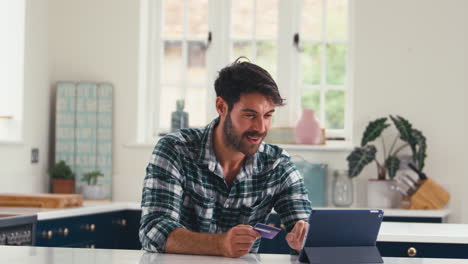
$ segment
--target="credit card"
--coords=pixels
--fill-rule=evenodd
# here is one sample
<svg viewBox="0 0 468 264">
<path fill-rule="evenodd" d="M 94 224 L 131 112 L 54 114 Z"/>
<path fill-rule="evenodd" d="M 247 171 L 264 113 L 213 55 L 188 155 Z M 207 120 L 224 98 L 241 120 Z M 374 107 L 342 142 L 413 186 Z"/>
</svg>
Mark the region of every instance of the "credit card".
<svg viewBox="0 0 468 264">
<path fill-rule="evenodd" d="M 260 233 L 263 238 L 272 239 L 281 231 L 281 229 L 273 226 L 266 225 L 261 223 L 258 223 L 252 228 L 256 231 Z"/>
</svg>

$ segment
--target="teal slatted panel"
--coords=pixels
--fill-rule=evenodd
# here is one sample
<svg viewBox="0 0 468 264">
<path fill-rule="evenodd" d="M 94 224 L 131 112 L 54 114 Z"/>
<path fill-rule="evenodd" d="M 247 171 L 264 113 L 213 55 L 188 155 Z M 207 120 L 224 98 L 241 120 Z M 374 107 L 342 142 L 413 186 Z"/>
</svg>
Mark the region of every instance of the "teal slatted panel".
<svg viewBox="0 0 468 264">
<path fill-rule="evenodd" d="M 99 178 L 99 182 L 104 185 L 104 191 L 106 199 L 112 199 L 112 139 L 113 117 L 113 88 L 111 84 L 103 83 L 98 85 L 98 96 L 97 127 L 97 169 L 101 171 L 105 177 Z"/>
<path fill-rule="evenodd" d="M 97 84 L 95 83 L 78 83 L 77 88 L 76 126 L 75 137 L 75 154 L 77 183 L 76 188 L 77 192 L 81 192 L 81 187 L 83 183 L 82 178 L 83 174 L 96 170 L 97 150 Z"/>
<path fill-rule="evenodd" d="M 75 119 L 76 97 L 76 90 L 75 83 L 69 82 L 57 82 L 56 103 L 55 138 L 55 163 L 64 160 L 75 172 Z"/>
</svg>

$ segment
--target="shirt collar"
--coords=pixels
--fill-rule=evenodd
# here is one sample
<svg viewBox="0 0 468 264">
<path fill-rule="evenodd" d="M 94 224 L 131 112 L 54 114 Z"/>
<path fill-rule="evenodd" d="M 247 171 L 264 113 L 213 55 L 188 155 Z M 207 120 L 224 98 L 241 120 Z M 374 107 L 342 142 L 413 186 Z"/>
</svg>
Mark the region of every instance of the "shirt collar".
<svg viewBox="0 0 468 264">
<path fill-rule="evenodd" d="M 213 136 L 215 127 L 219 124 L 220 118 L 218 117 L 205 127 L 205 129 L 201 141 L 201 152 L 199 157 L 199 161 L 207 165 L 210 171 L 223 178 L 223 173 L 221 167 L 214 151 Z M 256 174 L 260 172 L 261 168 L 260 164 L 258 160 L 260 155 L 259 153 L 263 152 L 265 148 L 265 143 L 262 141 L 257 152 L 253 155 L 246 158 L 237 179 L 240 180 L 246 176 L 252 175 Z"/>
</svg>

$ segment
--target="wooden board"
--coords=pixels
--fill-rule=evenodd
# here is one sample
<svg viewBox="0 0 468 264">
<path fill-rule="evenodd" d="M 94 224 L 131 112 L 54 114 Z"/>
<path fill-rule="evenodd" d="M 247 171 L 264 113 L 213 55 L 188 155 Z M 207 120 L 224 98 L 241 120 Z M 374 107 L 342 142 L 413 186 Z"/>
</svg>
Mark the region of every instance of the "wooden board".
<svg viewBox="0 0 468 264">
<path fill-rule="evenodd" d="M 83 199 L 82 195 L 76 194 L 0 194 L 0 207 L 23 207 L 46 208 L 61 208 L 80 207 L 83 203 Z"/>
</svg>

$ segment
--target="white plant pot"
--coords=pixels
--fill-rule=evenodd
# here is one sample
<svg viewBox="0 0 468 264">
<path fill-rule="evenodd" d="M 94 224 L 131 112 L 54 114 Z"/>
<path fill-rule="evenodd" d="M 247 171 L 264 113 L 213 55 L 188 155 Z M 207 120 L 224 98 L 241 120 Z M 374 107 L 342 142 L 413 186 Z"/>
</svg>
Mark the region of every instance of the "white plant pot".
<svg viewBox="0 0 468 264">
<path fill-rule="evenodd" d="M 85 199 L 94 200 L 104 199 L 105 197 L 103 185 L 99 184 L 95 185 L 83 185 L 82 188 L 82 195 L 83 195 Z"/>
<path fill-rule="evenodd" d="M 369 179 L 367 187 L 367 203 L 369 208 L 373 208 L 377 209 L 384 208 L 401 208 L 401 200 L 402 198 L 400 194 L 391 187 L 396 185 L 396 181 L 392 180 L 383 180 Z"/>
</svg>

